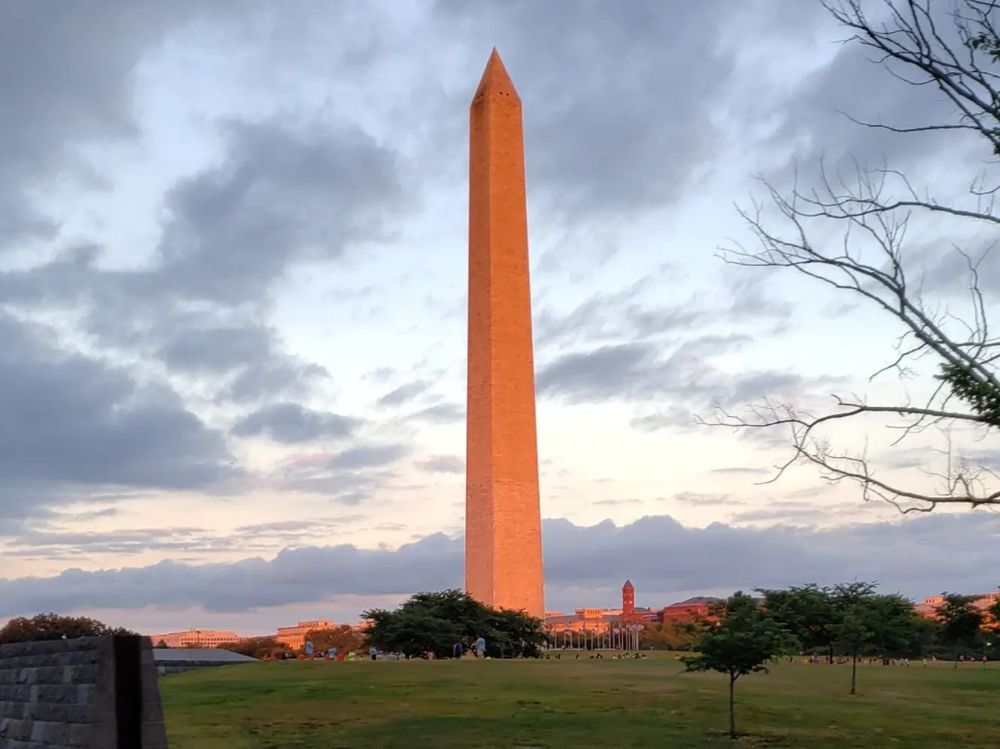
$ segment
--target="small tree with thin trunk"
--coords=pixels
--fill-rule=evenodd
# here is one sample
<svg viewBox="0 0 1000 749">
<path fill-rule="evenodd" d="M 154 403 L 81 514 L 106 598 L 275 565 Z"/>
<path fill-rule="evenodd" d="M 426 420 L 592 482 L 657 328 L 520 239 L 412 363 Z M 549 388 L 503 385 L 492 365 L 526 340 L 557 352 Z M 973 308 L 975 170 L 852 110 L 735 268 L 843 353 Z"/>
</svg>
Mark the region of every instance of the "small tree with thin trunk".
<svg viewBox="0 0 1000 749">
<path fill-rule="evenodd" d="M 852 661 L 850 695 L 856 695 L 857 673 L 857 663 L 862 649 L 870 640 L 872 636 L 871 630 L 859 613 L 852 611 L 846 614 L 837 627 L 838 639 L 849 651 Z"/>
<path fill-rule="evenodd" d="M 944 601 L 936 610 L 937 615 L 941 624 L 941 638 L 944 643 L 953 645 L 954 667 L 958 667 L 959 650 L 964 645 L 971 645 L 983 624 L 983 613 L 974 606 L 974 597 L 955 594 L 943 593 Z"/>
<path fill-rule="evenodd" d="M 776 622 L 747 594 L 737 592 L 727 600 L 718 613 L 719 623 L 705 630 L 696 646 L 700 655 L 683 658 L 687 671 L 701 671 L 712 670 L 727 674 L 729 678 L 729 734 L 734 740 L 737 736 L 735 717 L 735 683 L 741 675 L 767 671 L 765 664 L 788 645 L 788 639 Z"/>
<path fill-rule="evenodd" d="M 852 660 L 850 695 L 856 694 L 857 672 L 857 662 L 864 647 L 872 641 L 875 635 L 872 618 L 873 608 L 872 604 L 875 598 L 875 585 L 867 582 L 856 582 L 835 586 L 832 598 L 839 619 L 834 627 L 835 636 L 838 642 L 846 648 Z"/>
</svg>

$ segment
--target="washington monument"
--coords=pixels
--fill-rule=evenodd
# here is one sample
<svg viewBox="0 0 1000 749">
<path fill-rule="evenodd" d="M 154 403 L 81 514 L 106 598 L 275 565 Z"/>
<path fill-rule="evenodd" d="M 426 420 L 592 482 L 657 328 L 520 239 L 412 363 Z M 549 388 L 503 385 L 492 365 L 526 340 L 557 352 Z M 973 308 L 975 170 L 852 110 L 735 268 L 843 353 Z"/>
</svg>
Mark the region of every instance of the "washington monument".
<svg viewBox="0 0 1000 749">
<path fill-rule="evenodd" d="M 465 582 L 467 593 L 481 602 L 498 608 L 521 609 L 536 617 L 544 616 L 541 533 L 536 435 L 534 376 L 521 101 L 496 50 L 492 52 L 470 107 L 470 171 L 466 536 Z"/>
</svg>

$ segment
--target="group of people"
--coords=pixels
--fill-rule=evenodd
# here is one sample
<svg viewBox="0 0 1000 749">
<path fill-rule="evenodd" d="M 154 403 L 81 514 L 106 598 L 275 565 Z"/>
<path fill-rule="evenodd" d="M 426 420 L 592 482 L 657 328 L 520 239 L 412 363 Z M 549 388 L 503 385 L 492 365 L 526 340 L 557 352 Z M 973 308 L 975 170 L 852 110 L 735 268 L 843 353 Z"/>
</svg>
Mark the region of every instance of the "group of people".
<svg viewBox="0 0 1000 749">
<path fill-rule="evenodd" d="M 342 653 L 339 653 L 337 647 L 332 645 L 327 649 L 326 653 L 317 653 L 313 642 L 307 639 L 304 644 L 304 652 L 307 659 L 317 658 L 321 657 L 328 660 L 344 661 L 346 656 Z"/>
<path fill-rule="evenodd" d="M 482 636 L 478 636 L 475 640 L 470 650 L 475 658 L 486 658 L 486 641 Z M 452 654 L 454 658 L 461 658 L 465 651 L 465 646 L 462 641 L 458 641 L 453 645 Z"/>
<path fill-rule="evenodd" d="M 909 667 L 911 663 L 910 658 L 892 658 L 880 656 L 865 656 L 858 659 L 860 663 L 877 664 L 888 666 L 902 666 Z M 810 654 L 806 661 L 811 664 L 848 664 L 852 661 L 849 656 L 837 656 L 832 658 L 815 654 Z M 963 662 L 973 663 L 978 662 L 985 663 L 989 662 L 985 654 L 978 658 L 971 656 L 959 655 L 958 661 Z M 925 668 L 928 664 L 928 657 L 923 657 L 921 663 Z M 929 659 L 935 662 L 939 659 L 935 655 Z"/>
<path fill-rule="evenodd" d="M 306 640 L 303 647 L 304 654 L 306 659 L 323 658 L 327 660 L 345 661 L 345 654 L 339 652 L 335 646 L 330 646 L 325 654 L 317 653 L 314 643 L 310 640 Z M 372 661 L 381 660 L 407 660 L 407 655 L 399 653 L 383 653 L 372 644 L 367 651 Z M 486 658 L 486 642 L 484 637 L 478 636 L 468 650 L 477 658 L 482 659 Z M 457 641 L 453 647 L 452 654 L 454 658 L 461 658 L 466 651 L 466 645 L 461 641 Z M 430 660 L 436 659 L 433 651 L 428 651 L 426 658 Z M 353 653 L 349 653 L 346 657 L 353 660 Z M 287 658 L 292 654 L 286 654 Z"/>
<path fill-rule="evenodd" d="M 640 659 L 645 659 L 647 656 L 638 652 L 631 653 L 627 652 L 615 653 L 609 656 L 609 659 L 614 660 L 629 659 L 633 660 Z M 588 659 L 598 660 L 602 660 L 606 658 L 601 651 L 588 655 Z M 556 652 L 553 654 L 545 653 L 543 658 L 547 660 L 551 658 L 561 660 L 562 652 Z M 582 656 L 579 652 L 575 654 L 575 660 L 579 660 Z"/>
</svg>

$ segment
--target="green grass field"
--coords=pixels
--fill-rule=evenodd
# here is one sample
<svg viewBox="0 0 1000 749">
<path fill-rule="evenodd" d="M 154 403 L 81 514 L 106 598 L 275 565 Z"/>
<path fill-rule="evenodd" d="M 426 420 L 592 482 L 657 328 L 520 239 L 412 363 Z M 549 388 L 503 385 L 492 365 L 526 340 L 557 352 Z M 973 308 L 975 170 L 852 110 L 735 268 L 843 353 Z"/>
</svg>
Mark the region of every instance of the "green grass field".
<svg viewBox="0 0 1000 749">
<path fill-rule="evenodd" d="M 199 670 L 160 679 L 171 749 L 430 747 L 684 747 L 727 746 L 726 677 L 715 673 L 683 674 L 681 665 L 669 656 L 642 660 L 456 661 L 265 663 Z M 742 746 L 820 747 L 1000 747 L 1000 666 L 969 664 L 954 670 L 950 664 L 908 666 L 859 665 L 859 696 L 849 696 L 849 665 L 778 665 L 769 673 L 740 678 L 737 694 L 737 727 L 747 734 L 737 742 Z"/>
</svg>

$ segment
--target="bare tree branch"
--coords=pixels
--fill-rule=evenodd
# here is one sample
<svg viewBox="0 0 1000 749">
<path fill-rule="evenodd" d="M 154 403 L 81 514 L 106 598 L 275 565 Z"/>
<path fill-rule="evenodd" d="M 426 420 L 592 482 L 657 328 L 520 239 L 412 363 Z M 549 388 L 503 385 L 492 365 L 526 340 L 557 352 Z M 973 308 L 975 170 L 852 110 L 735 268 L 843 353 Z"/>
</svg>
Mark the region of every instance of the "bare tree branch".
<svg viewBox="0 0 1000 749">
<path fill-rule="evenodd" d="M 952 241 L 950 250 L 960 257 L 968 278 L 965 315 L 956 311 L 951 302 L 933 305 L 924 299 L 922 280 L 915 285 L 908 276 L 907 237 L 913 220 L 928 217 L 955 222 L 961 236 L 981 234 L 1000 223 L 994 200 L 1000 192 L 1000 180 L 986 168 L 970 183 L 971 206 L 939 200 L 918 191 L 907 175 L 886 165 L 872 169 L 856 163 L 852 180 L 829 174 L 821 162 L 818 187 L 803 192 L 796 182 L 788 193 L 762 180 L 768 201 L 737 209 L 757 243 L 752 248 L 738 242 L 720 252 L 729 264 L 757 268 L 790 269 L 804 277 L 861 298 L 902 326 L 893 360 L 870 376 L 869 381 L 895 371 L 902 381 L 918 375 L 917 361 L 934 362 L 937 379 L 923 403 L 913 403 L 905 392 L 898 403 L 869 404 L 864 397 L 834 397 L 834 408 L 816 415 L 765 400 L 742 417 L 720 410 L 710 423 L 741 429 L 787 429 L 791 453 L 768 481 L 777 481 L 796 463 L 811 465 L 830 483 L 848 482 L 860 485 L 864 499 L 886 501 L 905 513 L 929 511 L 941 505 L 1000 506 L 996 473 L 986 464 L 963 457 L 953 445 L 953 432 L 978 431 L 981 440 L 1000 428 L 1000 339 L 993 336 L 979 271 L 985 254 L 974 255 Z M 877 54 L 874 60 L 905 84 L 936 89 L 955 107 L 955 121 L 911 126 L 865 122 L 848 116 L 855 123 L 900 134 L 935 131 L 973 132 L 988 142 L 991 156 L 1000 154 L 1000 33 L 1000 3 L 995 0 L 960 0 L 949 16 L 932 0 L 881 0 L 885 20 L 873 23 L 858 0 L 820 0 L 824 7 L 852 34 L 848 40 Z M 833 425 L 859 422 L 876 420 L 895 434 L 891 449 L 912 435 L 938 430 L 947 446 L 938 452 L 945 468 L 925 471 L 916 485 L 899 484 L 891 469 L 876 465 L 886 457 L 835 451 L 825 433 Z M 830 229 L 839 230 L 840 242 L 830 242 Z"/>
</svg>

